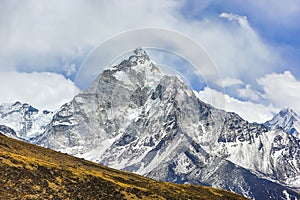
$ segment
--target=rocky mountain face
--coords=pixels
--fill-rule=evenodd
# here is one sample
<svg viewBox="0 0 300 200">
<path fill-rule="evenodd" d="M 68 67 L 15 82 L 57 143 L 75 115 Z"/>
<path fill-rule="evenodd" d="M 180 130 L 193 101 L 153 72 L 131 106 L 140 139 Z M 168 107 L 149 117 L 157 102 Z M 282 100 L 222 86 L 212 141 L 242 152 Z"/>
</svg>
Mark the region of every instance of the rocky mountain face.
<svg viewBox="0 0 300 200">
<path fill-rule="evenodd" d="M 300 143 L 300 117 L 291 109 L 282 109 L 279 113 L 275 115 L 272 119 L 266 122 L 265 125 L 267 127 L 271 130 L 275 130 L 281 128 L 286 132 L 296 137 Z"/>
<path fill-rule="evenodd" d="M 87 90 L 78 95 L 70 102 L 62 106 L 60 110 L 56 113 L 43 134 L 31 141 L 39 145 L 80 157 L 112 167 L 136 173 L 160 180 L 181 183 L 194 183 L 202 185 L 207 185 L 232 191 L 253 199 L 293 199 L 300 198 L 300 194 L 293 191 L 300 189 L 300 148 L 295 136 L 287 133 L 281 129 L 271 129 L 266 126 L 247 122 L 235 113 L 230 113 L 216 109 L 198 99 L 180 77 L 164 74 L 158 67 L 153 64 L 145 52 L 141 49 L 137 49 L 128 59 L 104 71 L 92 84 Z"/>
<path fill-rule="evenodd" d="M 12 137 L 23 140 L 30 140 L 35 137 L 41 134 L 45 131 L 45 127 L 49 124 L 54 114 L 54 113 L 46 110 L 40 111 L 26 103 L 16 102 L 12 104 L 4 104 L 0 105 L 0 131 L 1 131 L 10 137 Z"/>
</svg>

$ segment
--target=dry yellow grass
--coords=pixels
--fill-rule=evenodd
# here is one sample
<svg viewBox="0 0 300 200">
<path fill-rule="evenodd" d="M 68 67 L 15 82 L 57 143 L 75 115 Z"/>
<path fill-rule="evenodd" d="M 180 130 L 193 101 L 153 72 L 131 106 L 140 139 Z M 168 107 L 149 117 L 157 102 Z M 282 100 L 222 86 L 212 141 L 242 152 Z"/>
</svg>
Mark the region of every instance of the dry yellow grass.
<svg viewBox="0 0 300 200">
<path fill-rule="evenodd" d="M 138 175 L 117 170 L 106 167 L 81 159 L 23 142 L 8 138 L 1 134 L 0 135 L 0 199 L 115 199 L 197 199 L 212 199 L 216 200 L 221 199 L 247 199 L 233 193 L 212 188 L 190 185 L 181 185 L 156 181 Z"/>
</svg>

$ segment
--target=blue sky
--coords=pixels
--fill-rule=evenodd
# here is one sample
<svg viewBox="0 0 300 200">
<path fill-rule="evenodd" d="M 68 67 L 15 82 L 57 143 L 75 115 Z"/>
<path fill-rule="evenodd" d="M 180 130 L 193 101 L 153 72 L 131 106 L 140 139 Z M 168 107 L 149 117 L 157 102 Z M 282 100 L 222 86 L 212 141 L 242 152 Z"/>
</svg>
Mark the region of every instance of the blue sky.
<svg viewBox="0 0 300 200">
<path fill-rule="evenodd" d="M 188 37 L 202 47 L 214 63 L 222 78 L 226 91 L 211 87 L 201 87 L 199 94 L 200 98 L 218 107 L 219 98 L 226 98 L 226 110 L 237 112 L 243 117 L 251 121 L 263 121 L 271 118 L 274 113 L 285 107 L 290 107 L 300 114 L 300 23 L 300 2 L 296 0 L 287 0 L 283 2 L 279 0 L 227 0 L 223 1 L 215 0 L 205 0 L 201 1 L 191 0 L 139 1 L 135 0 L 111 1 L 73 0 L 50 1 L 28 0 L 21 1 L 13 0 L 0 0 L 0 86 L 1 92 L 0 103 L 19 100 L 28 102 L 39 108 L 56 109 L 62 104 L 70 100 L 79 90 L 74 82 L 81 65 L 85 58 L 94 48 L 113 37 L 131 30 L 150 27 L 172 30 Z"/>
</svg>

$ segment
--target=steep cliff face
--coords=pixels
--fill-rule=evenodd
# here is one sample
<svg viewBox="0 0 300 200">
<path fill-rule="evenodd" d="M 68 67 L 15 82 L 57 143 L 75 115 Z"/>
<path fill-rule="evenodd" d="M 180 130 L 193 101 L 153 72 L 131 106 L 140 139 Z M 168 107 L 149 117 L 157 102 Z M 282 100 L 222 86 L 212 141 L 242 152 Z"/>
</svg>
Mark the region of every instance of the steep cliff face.
<svg viewBox="0 0 300 200">
<path fill-rule="evenodd" d="M 34 143 L 47 147 L 91 160 L 114 168 L 121 169 L 162 180 L 183 183 L 188 182 L 209 185 L 233 191 L 252 198 L 276 199 L 275 196 L 285 198 L 299 195 L 283 185 L 287 185 L 299 189 L 300 149 L 295 137 L 281 130 L 270 130 L 263 125 L 249 123 L 234 113 L 229 113 L 214 108 L 198 99 L 180 77 L 165 74 L 156 66 L 152 63 L 144 50 L 138 49 L 126 60 L 104 71 L 87 90 L 75 97 L 71 102 L 66 104 L 57 112 L 41 137 L 35 138 Z M 268 180 L 279 182 L 274 183 Z"/>
</svg>

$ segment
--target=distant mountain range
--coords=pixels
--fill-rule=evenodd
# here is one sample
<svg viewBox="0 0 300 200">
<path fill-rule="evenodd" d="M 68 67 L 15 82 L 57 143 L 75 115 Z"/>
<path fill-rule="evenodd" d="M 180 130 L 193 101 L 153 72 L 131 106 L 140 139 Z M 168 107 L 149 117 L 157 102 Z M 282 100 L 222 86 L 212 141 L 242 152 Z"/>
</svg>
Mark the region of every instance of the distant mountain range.
<svg viewBox="0 0 300 200">
<path fill-rule="evenodd" d="M 8 136 L 24 140 L 30 140 L 38 135 L 43 133 L 45 131 L 45 127 L 51 122 L 54 113 L 46 110 L 41 111 L 37 109 L 26 103 L 16 102 L 12 104 L 4 104 L 0 105 L 0 124 L 3 128 L 2 130 L 0 125 L 0 131 L 7 134 L 12 133 Z M 4 126 L 9 127 L 5 130 Z M 14 129 L 9 131 L 8 128 Z"/>
<path fill-rule="evenodd" d="M 135 173 L 159 180 L 177 183 L 190 183 L 211 186 L 231 191 L 253 199 L 299 199 L 300 181 L 299 117 L 290 109 L 283 110 L 272 119 L 264 124 L 250 123 L 243 119 L 239 115 L 214 108 L 198 99 L 190 88 L 182 81 L 181 77 L 165 74 L 149 58 L 145 51 L 138 48 L 128 59 L 102 72 L 88 89 L 79 94 L 70 102 L 65 104 L 55 113 L 46 112 L 39 115 L 33 110 L 27 119 L 32 120 L 32 127 L 39 127 L 26 132 L 19 126 L 15 127 L 4 120 L 9 116 L 1 113 L 10 113 L 8 105 L 0 111 L 0 124 L 7 126 L 7 135 L 27 140 L 32 143 L 93 161 L 111 167 Z M 17 120 L 24 120 L 25 112 L 20 109 L 19 115 L 12 120 L 16 124 L 24 124 Z"/>
<path fill-rule="evenodd" d="M 286 132 L 294 136 L 298 139 L 299 142 L 300 138 L 300 117 L 291 109 L 282 109 L 279 113 L 274 116 L 273 119 L 270 120 L 265 123 L 265 126 L 269 128 L 271 130 L 275 130 L 281 128 Z"/>
</svg>

